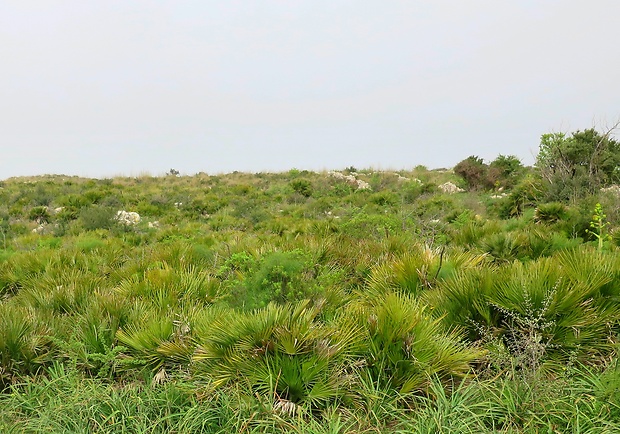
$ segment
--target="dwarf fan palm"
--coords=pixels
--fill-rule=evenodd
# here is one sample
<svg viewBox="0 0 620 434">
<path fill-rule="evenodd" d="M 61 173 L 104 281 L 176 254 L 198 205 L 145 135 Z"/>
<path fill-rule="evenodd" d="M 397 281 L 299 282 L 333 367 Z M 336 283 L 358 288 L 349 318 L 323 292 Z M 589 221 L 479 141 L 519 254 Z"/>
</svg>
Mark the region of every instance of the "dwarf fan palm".
<svg viewBox="0 0 620 434">
<path fill-rule="evenodd" d="M 617 287 L 612 265 L 608 265 L 604 259 L 584 251 L 579 252 L 565 252 L 558 256 L 525 263 L 517 262 L 492 269 L 468 270 L 445 282 L 440 289 L 427 295 L 426 300 L 434 306 L 437 314 L 442 315 L 447 324 L 457 324 L 469 329 L 469 339 L 498 342 L 507 347 L 520 364 L 526 363 L 526 368 L 534 368 L 546 362 L 564 363 L 575 357 L 585 362 L 609 353 L 611 349 L 611 326 L 618 323 L 620 312 L 611 295 Z"/>
<path fill-rule="evenodd" d="M 524 265 L 515 263 L 508 271 L 511 276 L 498 283 L 496 290 L 490 297 L 489 302 L 501 312 L 502 324 L 507 330 L 509 343 L 516 344 L 515 339 L 527 340 L 531 338 L 535 339 L 539 345 L 544 345 L 545 358 L 551 361 L 565 362 L 573 356 L 585 362 L 594 362 L 597 356 L 608 354 L 612 346 L 610 325 L 616 323 L 620 317 L 620 310 L 617 306 L 601 302 L 597 292 L 609 282 L 611 277 L 603 268 L 587 270 L 579 278 L 561 266 L 562 260 L 546 259 Z M 563 260 L 569 261 L 572 253 Z"/>
<path fill-rule="evenodd" d="M 50 347 L 49 330 L 37 321 L 30 310 L 19 307 L 7 305 L 0 305 L 0 383 L 10 380 L 15 375 L 35 373 L 48 359 Z"/>
<path fill-rule="evenodd" d="M 116 332 L 116 337 L 119 343 L 127 348 L 128 353 L 125 358 L 126 365 L 146 366 L 151 369 L 156 370 L 172 365 L 188 365 L 193 349 L 189 337 L 191 329 L 185 321 L 175 320 L 169 317 L 160 317 L 144 306 L 136 305 L 139 310 L 143 310 L 143 314 Z"/>
<path fill-rule="evenodd" d="M 368 280 L 368 288 L 364 289 L 363 293 L 384 293 L 391 290 L 401 291 L 412 294 L 417 295 L 423 290 L 433 288 L 437 282 L 450 276 L 460 269 L 468 269 L 477 267 L 483 264 L 485 260 L 485 255 L 474 255 L 454 249 L 448 250 L 419 245 L 410 247 L 410 252 L 398 258 L 384 263 L 374 268 Z"/>
<path fill-rule="evenodd" d="M 208 326 L 204 323 L 197 334 L 199 345 L 193 359 L 196 363 L 197 372 L 211 377 L 216 387 L 233 381 L 239 381 L 259 393 L 266 394 L 275 399 L 285 400 L 314 408 L 333 401 L 344 394 L 343 386 L 348 377 L 342 375 L 348 358 L 362 335 L 355 327 L 340 328 L 330 327 L 318 320 L 320 306 L 311 306 L 307 300 L 296 304 L 277 305 L 271 304 L 265 308 L 249 313 L 237 313 L 221 311 L 207 319 Z"/>
<path fill-rule="evenodd" d="M 390 292 L 350 306 L 351 314 L 357 317 L 359 325 L 366 330 L 365 339 L 367 346 L 363 352 L 367 366 L 365 373 L 385 387 L 404 393 L 419 390 L 427 384 L 430 376 L 436 375 L 443 380 L 465 375 L 470 368 L 470 363 L 481 357 L 481 352 L 465 346 L 461 341 L 460 334 L 455 331 L 447 331 L 439 319 L 432 318 L 428 309 L 417 301 L 410 295 L 393 292 Z"/>
</svg>

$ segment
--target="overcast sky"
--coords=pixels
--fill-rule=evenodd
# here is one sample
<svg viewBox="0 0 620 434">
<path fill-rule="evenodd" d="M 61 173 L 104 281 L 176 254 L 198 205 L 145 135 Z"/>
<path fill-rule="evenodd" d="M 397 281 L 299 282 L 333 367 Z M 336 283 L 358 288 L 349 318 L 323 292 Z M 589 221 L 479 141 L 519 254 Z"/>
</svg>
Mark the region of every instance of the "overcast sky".
<svg viewBox="0 0 620 434">
<path fill-rule="evenodd" d="M 541 133 L 553 131 L 571 131 L 612 122 L 620 118 L 620 0 L 404 0 L 303 0 L 219 1 L 197 0 L 0 0 L 0 178 L 48 173 L 100 177 L 117 175 L 162 174 L 172 167 L 184 174 L 238 171 L 284 171 L 292 168 L 317 170 L 347 168 L 408 169 L 420 164 L 433 168 L 451 167 L 471 154 L 491 161 L 499 154 L 519 156 L 525 164 L 533 164 Z"/>
</svg>

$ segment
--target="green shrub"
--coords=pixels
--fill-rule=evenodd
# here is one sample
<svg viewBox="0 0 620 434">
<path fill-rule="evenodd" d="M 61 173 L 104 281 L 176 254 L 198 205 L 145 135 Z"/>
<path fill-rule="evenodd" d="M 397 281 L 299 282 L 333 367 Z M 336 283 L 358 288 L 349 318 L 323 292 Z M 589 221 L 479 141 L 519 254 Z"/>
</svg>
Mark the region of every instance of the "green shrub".
<svg viewBox="0 0 620 434">
<path fill-rule="evenodd" d="M 552 202 L 538 205 L 535 211 L 534 218 L 535 223 L 542 224 L 549 224 L 556 223 L 562 220 L 566 217 L 567 210 L 565 206 L 561 203 L 557 202 Z"/>
<path fill-rule="evenodd" d="M 114 224 L 114 219 L 116 212 L 113 208 L 109 208 L 100 206 L 90 206 L 82 209 L 79 213 L 79 220 L 83 228 L 88 231 L 91 231 L 99 229 L 110 229 Z"/>
<path fill-rule="evenodd" d="M 347 384 L 350 380 L 345 374 L 349 360 L 361 345 L 362 335 L 356 325 L 350 321 L 340 326 L 326 325 L 318 319 L 322 309 L 306 301 L 282 306 L 271 304 L 265 308 L 250 313 L 214 312 L 207 316 L 198 327 L 197 338 L 199 344 L 193 358 L 197 372 L 211 376 L 215 387 L 238 384 L 248 388 L 250 392 L 268 399 L 276 398 L 279 405 L 287 405 L 289 415 L 316 411 L 337 403 L 345 397 Z"/>
<path fill-rule="evenodd" d="M 312 185 L 309 180 L 301 179 L 296 179 L 290 182 L 291 188 L 297 193 L 307 198 L 313 195 L 313 190 Z"/>
<path fill-rule="evenodd" d="M 524 170 L 523 166 L 520 160 L 515 156 L 505 156 L 500 154 L 498 157 L 489 164 L 488 177 L 488 182 L 489 184 L 497 187 L 510 188 L 515 185 L 518 178 Z"/>
<path fill-rule="evenodd" d="M 506 219 L 521 216 L 527 207 L 534 206 L 544 193 L 544 188 L 540 179 L 531 176 L 527 176 L 515 186 L 510 194 L 505 198 L 498 202 L 498 207 L 497 211 L 500 218 Z"/>
<path fill-rule="evenodd" d="M 496 263 L 506 263 L 511 262 L 517 259 L 523 259 L 526 255 L 526 253 L 529 242 L 527 235 L 519 233 L 497 233 L 489 236 L 484 239 L 481 244 L 482 249 L 491 256 Z"/>
<path fill-rule="evenodd" d="M 31 209 L 29 213 L 29 219 L 36 222 L 40 224 L 45 223 L 49 223 L 51 217 L 49 212 L 46 206 L 38 206 Z"/>
<path fill-rule="evenodd" d="M 266 255 L 256 262 L 250 270 L 251 257 L 246 254 L 235 254 L 227 262 L 223 271 L 233 266 L 233 269 L 246 270 L 246 276 L 242 285 L 236 286 L 231 293 L 229 302 L 232 306 L 248 309 L 264 307 L 271 302 L 283 303 L 300 300 L 311 295 L 308 291 L 310 287 L 306 273 L 309 259 L 300 251 L 291 251 L 289 252 L 274 252 Z M 233 264 L 238 262 L 238 266 Z"/>
<path fill-rule="evenodd" d="M 0 390 L 2 390 L 9 384 L 24 374 L 36 374 L 42 366 L 49 360 L 50 350 L 50 340 L 46 327 L 30 314 L 27 309 L 19 307 L 0 304 Z"/>
<path fill-rule="evenodd" d="M 58 199 L 59 204 L 64 207 L 71 209 L 77 210 L 92 204 L 87 198 L 82 195 L 78 194 L 69 194 Z"/>
<path fill-rule="evenodd" d="M 396 231 L 400 226 L 400 222 L 396 216 L 385 214 L 370 214 L 360 211 L 350 219 L 340 224 L 340 232 L 349 236 L 360 239 L 373 238 L 382 238 Z"/>
<path fill-rule="evenodd" d="M 46 187 L 39 183 L 35 189 L 33 196 L 32 202 L 35 206 L 39 206 L 48 207 L 51 203 L 53 199 L 53 196 L 51 192 L 49 187 Z"/>
<path fill-rule="evenodd" d="M 366 345 L 364 359 L 368 363 L 362 375 L 367 375 L 367 379 L 381 387 L 403 394 L 423 391 L 428 384 L 430 378 L 435 376 L 442 381 L 449 382 L 455 378 L 465 376 L 470 369 L 472 363 L 482 355 L 480 351 L 463 345 L 458 334 L 447 332 L 440 320 L 434 319 L 427 313 L 427 309 L 411 296 L 392 292 L 375 296 L 368 303 L 354 304 L 349 307 L 357 318 L 359 326 L 366 332 L 363 341 Z"/>
<path fill-rule="evenodd" d="M 369 202 L 375 204 L 379 206 L 396 206 L 399 202 L 399 198 L 395 193 L 387 191 L 382 191 L 384 192 L 379 192 L 371 194 L 368 199 Z"/>
<path fill-rule="evenodd" d="M 492 187 L 493 185 L 488 178 L 488 166 L 483 161 L 483 159 L 476 156 L 471 156 L 466 159 L 458 163 L 454 168 L 454 173 L 458 175 L 464 179 L 470 189 L 473 190 L 484 189 Z"/>
</svg>

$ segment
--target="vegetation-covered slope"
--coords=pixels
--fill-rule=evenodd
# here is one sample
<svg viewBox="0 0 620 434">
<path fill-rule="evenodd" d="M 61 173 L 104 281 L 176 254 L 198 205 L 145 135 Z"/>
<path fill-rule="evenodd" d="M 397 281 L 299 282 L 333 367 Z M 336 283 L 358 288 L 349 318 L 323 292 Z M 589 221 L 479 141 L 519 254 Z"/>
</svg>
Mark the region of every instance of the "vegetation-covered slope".
<svg viewBox="0 0 620 434">
<path fill-rule="evenodd" d="M 472 156 L 450 171 L 419 168 L 396 173 L 349 169 L 341 172 L 305 172 L 119 178 L 98 180 L 61 176 L 7 179 L 0 184 L 0 407 L 0 426 L 7 432 L 363 432 L 617 432 L 620 428 L 620 373 L 616 367 L 620 285 L 620 198 L 614 189 L 589 189 L 587 194 L 560 197 L 540 168 L 523 168 L 515 158 L 502 156 L 488 165 Z"/>
</svg>

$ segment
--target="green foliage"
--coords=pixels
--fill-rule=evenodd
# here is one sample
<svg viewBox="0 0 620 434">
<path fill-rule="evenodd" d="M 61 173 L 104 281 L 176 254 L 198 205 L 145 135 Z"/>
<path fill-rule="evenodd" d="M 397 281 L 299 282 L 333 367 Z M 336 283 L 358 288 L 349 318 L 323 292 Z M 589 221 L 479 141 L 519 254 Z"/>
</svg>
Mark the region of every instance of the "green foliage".
<svg viewBox="0 0 620 434">
<path fill-rule="evenodd" d="M 347 379 L 345 375 L 345 363 L 361 344 L 361 336 L 351 324 L 344 328 L 327 327 L 318 320 L 321 306 L 311 306 L 307 301 L 291 305 L 277 306 L 272 304 L 251 314 L 237 314 L 216 312 L 205 319 L 197 334 L 199 345 L 194 356 L 199 371 L 207 373 L 214 378 L 214 386 L 219 387 L 239 379 L 253 391 L 276 399 L 283 404 L 291 403 L 290 408 L 300 405 L 310 409 L 322 408 L 344 396 Z"/>
<path fill-rule="evenodd" d="M 45 223 L 49 223 L 51 217 L 48 210 L 46 206 L 36 206 L 30 210 L 29 215 L 29 219 L 35 221 L 40 224 Z"/>
<path fill-rule="evenodd" d="M 470 363 L 480 357 L 481 353 L 462 344 L 457 333 L 447 333 L 439 320 L 433 319 L 423 306 L 410 296 L 393 292 L 389 292 L 370 299 L 368 303 L 352 305 L 360 325 L 367 330 L 366 340 L 368 353 L 365 359 L 368 364 L 363 374 L 385 387 L 396 390 L 402 394 L 423 390 L 434 375 L 444 381 L 465 375 L 470 370 Z"/>
<path fill-rule="evenodd" d="M 499 154 L 498 157 L 489 164 L 488 177 L 488 183 L 494 186 L 506 188 L 512 188 L 517 182 L 519 177 L 523 171 L 523 166 L 521 162 L 517 157 L 512 155 L 508 156 Z"/>
<path fill-rule="evenodd" d="M 532 176 L 526 176 L 515 186 L 508 196 L 499 203 L 498 213 L 500 218 L 504 218 L 504 219 L 516 217 L 522 215 L 526 208 L 534 206 L 540 198 L 544 188 L 540 179 Z"/>
<path fill-rule="evenodd" d="M 50 340 L 45 326 L 39 323 L 27 309 L 0 304 L 0 387 L 3 388 L 21 375 L 28 374 L 35 374 L 49 360 Z"/>
<path fill-rule="evenodd" d="M 99 206 L 83 207 L 79 214 L 79 220 L 85 230 L 91 231 L 99 229 L 110 229 L 113 225 L 116 212 L 113 208 L 108 208 Z"/>
<path fill-rule="evenodd" d="M 457 164 L 454 168 L 454 173 L 463 178 L 470 190 L 477 190 L 494 188 L 512 188 L 517 182 L 520 176 L 523 171 L 523 167 L 519 159 L 515 156 L 500 155 L 488 165 L 483 162 L 483 159 L 476 156 L 471 156 Z"/>
<path fill-rule="evenodd" d="M 583 131 L 576 131 L 569 135 L 562 133 L 556 133 L 544 134 L 541 138 L 539 153 L 537 157 L 536 166 L 549 186 L 548 198 L 552 200 L 564 201 L 577 199 L 595 191 L 602 186 L 609 185 L 620 180 L 620 143 L 611 137 L 610 132 L 604 133 L 599 132 L 594 129 L 588 129 Z"/>
<path fill-rule="evenodd" d="M 455 173 L 463 178 L 471 190 L 485 189 L 493 186 L 489 183 L 488 176 L 488 166 L 483 162 L 482 158 L 475 156 L 470 156 L 456 165 L 453 169 Z"/>
<path fill-rule="evenodd" d="M 590 223 L 590 228 L 593 230 L 588 230 L 588 233 L 592 234 L 596 239 L 598 243 L 598 249 L 600 252 L 603 248 L 603 244 L 605 241 L 612 240 L 608 233 L 606 233 L 606 227 L 610 224 L 606 220 L 606 216 L 603 211 L 601 204 L 597 203 L 594 209 L 594 213 L 592 219 Z"/>
<path fill-rule="evenodd" d="M 534 218 L 535 223 L 542 224 L 551 224 L 556 223 L 564 219 L 566 216 L 567 209 L 562 203 L 556 202 L 547 203 L 541 204 L 537 207 L 535 211 Z"/>
<path fill-rule="evenodd" d="M 299 194 L 307 198 L 311 196 L 313 192 L 312 185 L 309 180 L 301 179 L 295 179 L 289 183 L 293 190 Z"/>
<path fill-rule="evenodd" d="M 120 178 L 103 181 L 61 177 L 5 180 L 0 191 L 0 378 L 6 393 L 0 395 L 0 431 L 5 432 L 434 432 L 580 432 L 618 431 L 617 337 L 620 331 L 620 260 L 618 256 L 618 208 L 611 194 L 587 196 L 568 204 L 545 201 L 556 188 L 539 175 L 528 173 L 514 156 L 500 156 L 485 168 L 487 187 L 504 188 L 509 194 L 502 199 L 478 192 L 451 195 L 439 193 L 435 186 L 454 179 L 454 173 L 418 167 L 412 171 L 357 173 L 374 188 L 366 192 L 324 173 L 306 172 Z M 110 224 L 117 209 L 140 209 L 156 218 L 131 227 Z M 44 208 L 49 214 L 48 234 L 32 231 Z"/>
<path fill-rule="evenodd" d="M 518 261 L 500 269 L 466 270 L 447 282 L 442 291 L 430 294 L 431 303 L 449 324 L 456 324 L 468 328 L 470 336 L 477 334 L 482 341 L 505 348 L 512 357 L 506 363 L 519 365 L 520 369 L 535 373 L 543 364 L 549 369 L 556 369 L 571 360 L 577 359 L 584 363 L 598 363 L 597 355 L 608 353 L 613 345 L 610 325 L 618 322 L 620 312 L 615 305 L 609 303 L 611 294 L 619 289 L 613 263 L 606 261 L 597 252 L 563 252 L 556 260 L 544 259 L 523 264 Z"/>
<path fill-rule="evenodd" d="M 252 300 L 244 300 L 244 308 L 263 307 L 271 301 L 282 303 L 301 299 L 308 295 L 305 290 L 305 281 L 303 274 L 307 266 L 307 261 L 302 251 L 293 251 L 291 252 L 275 252 L 267 255 L 258 262 L 257 268 L 246 281 L 246 299 L 249 295 Z"/>
<path fill-rule="evenodd" d="M 370 237 L 377 238 L 382 238 L 394 232 L 400 227 L 399 221 L 396 216 L 387 214 L 371 214 L 362 211 L 357 213 L 350 219 L 344 222 L 340 226 L 340 231 L 352 237 L 362 239 Z"/>
<path fill-rule="evenodd" d="M 398 204 L 399 200 L 397 195 L 391 192 L 386 191 L 382 192 L 378 192 L 371 195 L 368 199 L 370 203 L 373 203 L 379 206 L 394 206 Z"/>
</svg>

